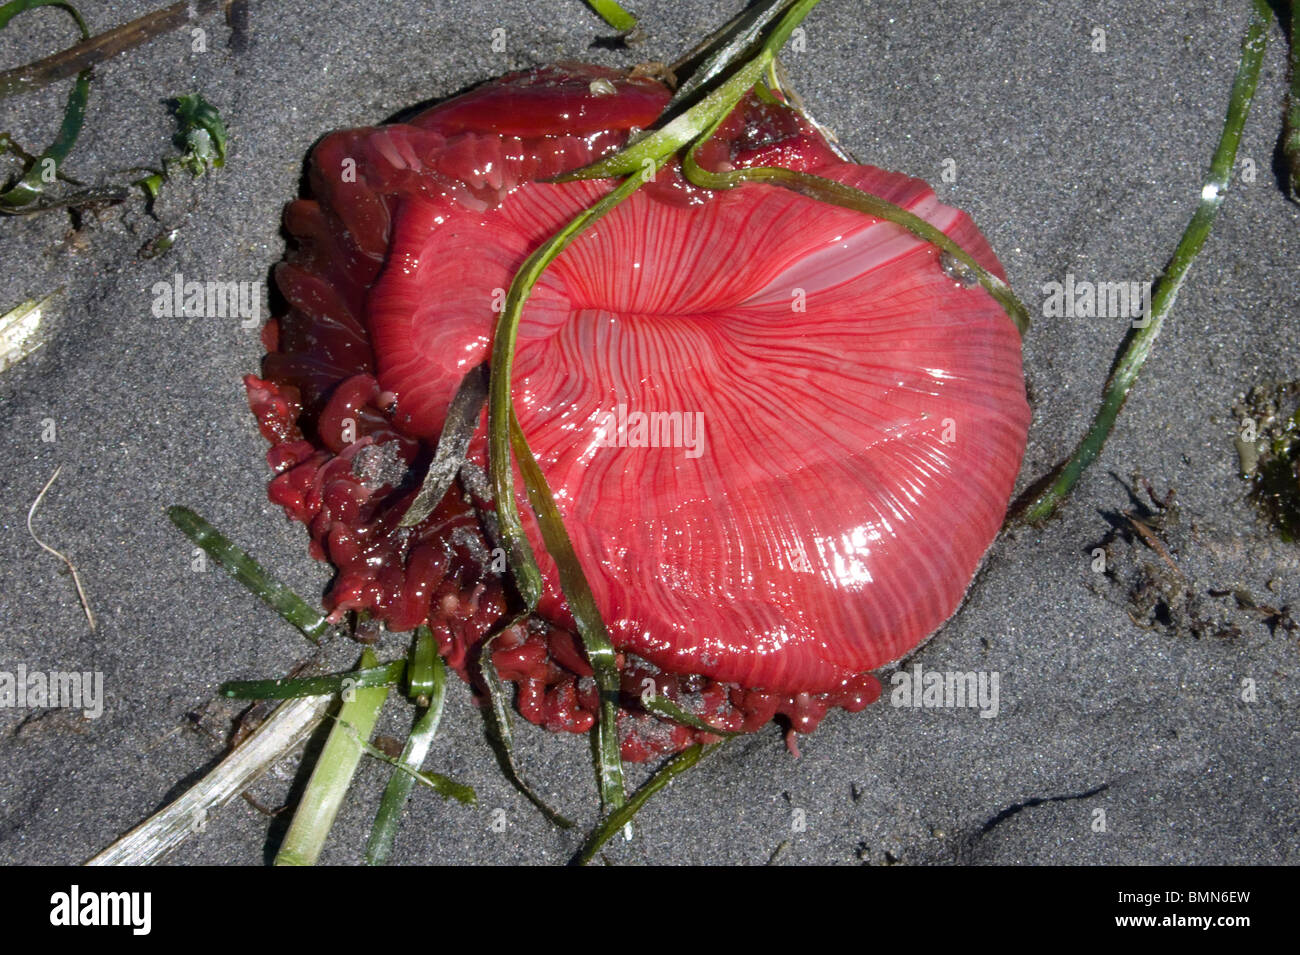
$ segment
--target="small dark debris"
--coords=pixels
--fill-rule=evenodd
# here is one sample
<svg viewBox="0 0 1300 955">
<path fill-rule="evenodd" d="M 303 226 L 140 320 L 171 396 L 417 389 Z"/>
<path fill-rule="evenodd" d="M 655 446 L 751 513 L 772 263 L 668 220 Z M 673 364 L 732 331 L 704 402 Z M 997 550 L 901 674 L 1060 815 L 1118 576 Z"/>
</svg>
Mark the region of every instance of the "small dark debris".
<svg viewBox="0 0 1300 955">
<path fill-rule="evenodd" d="M 1264 382 L 1254 387 L 1233 406 L 1237 432 L 1235 439 L 1242 477 L 1251 482 L 1250 498 L 1280 538 L 1289 543 L 1300 542 L 1300 381 Z"/>
<path fill-rule="evenodd" d="M 1086 549 L 1091 556 L 1098 548 L 1103 551 L 1105 566 L 1090 585 L 1093 591 L 1114 600 L 1115 593 L 1131 620 L 1140 627 L 1196 637 L 1239 638 L 1250 626 L 1263 625 L 1273 634 L 1297 629 L 1288 606 L 1261 603 L 1243 585 L 1204 580 L 1204 567 L 1198 575 L 1198 544 L 1203 547 L 1206 536 L 1215 537 L 1214 531 L 1199 532 L 1194 523 L 1183 521 L 1172 486 L 1159 494 L 1147 478 L 1136 474 L 1127 488 L 1131 504 L 1126 510 L 1104 514 L 1111 527 L 1107 534 Z"/>
</svg>

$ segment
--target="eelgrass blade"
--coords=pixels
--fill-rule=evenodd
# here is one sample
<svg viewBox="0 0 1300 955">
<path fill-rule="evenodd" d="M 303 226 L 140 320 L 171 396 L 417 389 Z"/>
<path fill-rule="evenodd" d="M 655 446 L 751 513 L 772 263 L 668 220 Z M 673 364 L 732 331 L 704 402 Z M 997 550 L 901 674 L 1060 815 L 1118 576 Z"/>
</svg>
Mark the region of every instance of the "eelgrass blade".
<svg viewBox="0 0 1300 955">
<path fill-rule="evenodd" d="M 516 419 L 512 414 L 511 435 L 514 452 L 531 506 L 536 515 L 547 551 L 556 562 L 565 599 L 576 623 L 594 673 L 600 700 L 600 714 L 596 725 L 599 783 L 602 801 L 608 811 L 622 805 L 625 796 L 617 721 L 620 678 L 613 646 L 548 484 L 527 443 Z"/>
<path fill-rule="evenodd" d="M 664 111 L 670 112 L 704 86 L 740 61 L 760 39 L 763 32 L 775 18 L 785 14 L 797 0 L 772 0 L 768 3 L 745 11 L 672 66 L 674 72 L 684 68 L 716 44 L 718 48 L 679 86 Z"/>
<path fill-rule="evenodd" d="M 389 688 L 399 685 L 407 669 L 407 660 L 401 659 L 383 665 L 332 674 L 301 678 L 248 681 L 227 681 L 218 687 L 218 695 L 226 698 L 247 700 L 288 699 L 315 696 L 327 696 L 358 688 Z"/>
<path fill-rule="evenodd" d="M 1289 88 L 1282 146 L 1287 163 L 1289 178 L 1288 187 L 1293 200 L 1300 201 L 1300 31 L 1300 0 L 1290 0 L 1289 40 L 1290 44 L 1288 61 L 1289 71 Z"/>
<path fill-rule="evenodd" d="M 193 833 L 205 829 L 213 811 L 240 795 L 264 773 L 305 741 L 324 717 L 330 702 L 326 696 L 289 701 L 282 705 L 215 768 L 178 798 L 88 861 L 86 865 L 147 865 L 157 863 Z"/>
<path fill-rule="evenodd" d="M 859 211 L 901 226 L 956 259 L 971 272 L 979 283 L 999 304 L 1022 336 L 1030 326 L 1028 312 L 1006 282 L 984 269 L 964 248 L 935 226 L 912 213 L 881 198 L 838 182 L 813 175 L 774 167 L 753 167 L 743 171 L 741 180 L 767 182 L 779 185 L 820 201 Z"/>
<path fill-rule="evenodd" d="M 430 515 L 449 490 L 457 474 L 465 462 L 470 442 L 479 425 L 488 392 L 488 365 L 484 363 L 474 368 L 462 380 L 450 405 L 434 456 L 419 491 L 400 521 L 398 526 L 409 527 L 418 524 Z"/>
<path fill-rule="evenodd" d="M 489 459 L 499 526 L 516 586 L 525 605 L 524 614 L 531 612 L 542 595 L 543 579 L 522 525 L 514 493 L 514 476 L 511 464 L 512 447 L 517 444 L 511 382 L 518 328 L 524 305 L 541 273 L 580 233 L 636 191 L 647 181 L 644 177 L 629 177 L 577 217 L 529 256 L 514 277 L 493 339 L 489 408 Z M 603 699 L 597 729 L 601 763 L 598 782 L 607 809 L 621 804 L 624 797 L 621 760 L 610 757 L 617 752 L 616 706 L 611 712 Z M 489 645 L 479 654 L 491 697 L 503 745 L 509 747 L 509 716 L 501 702 L 504 696 L 491 661 Z M 602 654 L 599 635 L 593 636 L 589 618 L 579 621 L 579 633 L 590 654 Z M 562 578 L 583 575 L 580 566 L 557 559 Z M 600 689 L 604 699 L 609 678 L 606 672 Z M 537 804 L 543 805 L 526 787 L 523 791 Z M 549 499 L 549 487 L 543 493 Z"/>
<path fill-rule="evenodd" d="M 61 125 L 54 141 L 34 161 L 24 177 L 10 189 L 0 194 L 0 211 L 17 211 L 43 195 L 45 185 L 54 179 L 59 167 L 70 153 L 81 131 L 88 101 L 92 70 L 88 68 L 79 73 L 68 96 Z M 84 40 L 89 40 L 91 35 L 86 23 L 75 7 L 63 0 L 13 0 L 0 6 L 0 30 L 4 29 L 16 15 L 39 7 L 52 6 L 62 9 L 72 16 Z M 47 172 L 52 163 L 55 176 Z"/>
<path fill-rule="evenodd" d="M 694 106 L 672 119 L 661 129 L 648 133 L 613 155 L 597 162 L 554 178 L 555 182 L 606 178 L 639 174 L 645 178 L 688 144 L 707 137 L 761 78 L 793 31 L 820 0 L 795 0 L 772 30 L 757 53 L 724 82 L 711 91 Z M 748 47 L 743 46 L 728 51 L 730 58 L 742 54 Z"/>
<path fill-rule="evenodd" d="M 712 725 L 696 715 L 689 712 L 665 697 L 656 696 L 647 700 L 642 700 L 642 705 L 650 712 L 667 718 L 683 725 L 721 737 L 733 737 L 745 734 L 720 728 Z"/>
<path fill-rule="evenodd" d="M 389 692 L 388 686 L 358 688 L 344 702 L 317 761 L 284 840 L 274 860 L 275 865 L 315 865 L 363 754 L 363 744 L 367 742 Z M 378 663 L 368 647 L 362 654 L 360 670 L 374 669 Z"/>
<path fill-rule="evenodd" d="M 767 61 L 759 58 L 749 62 L 737 73 L 706 96 L 695 106 L 673 119 L 661 129 L 648 134 L 611 156 L 548 181 L 561 182 L 639 175 L 644 177 L 689 143 L 695 140 L 721 117 L 725 117 L 762 75 Z"/>
<path fill-rule="evenodd" d="M 527 258 L 514 277 L 493 337 L 489 392 L 489 459 L 500 531 L 520 595 L 530 612 L 541 597 L 543 584 L 541 574 L 524 532 L 514 494 L 514 480 L 511 465 L 511 424 L 514 415 L 511 387 L 519 324 L 524 306 L 536 282 L 549 264 L 584 230 L 636 191 L 643 183 L 640 178 L 633 177 L 625 180 L 595 204 L 581 213 Z"/>
<path fill-rule="evenodd" d="M 423 625 L 417 629 L 407 671 L 408 677 L 408 696 L 417 702 L 421 707 L 428 707 L 433 693 L 437 690 L 442 662 L 435 650 L 433 637 L 427 625 Z"/>
<path fill-rule="evenodd" d="M 637 18 L 626 10 L 615 0 L 588 0 L 589 5 L 609 26 L 621 33 L 628 33 L 637 26 Z"/>
<path fill-rule="evenodd" d="M 4 372 L 25 359 L 41 347 L 45 340 L 47 330 L 41 326 L 45 319 L 48 305 L 64 289 L 61 287 L 41 298 L 27 300 L 0 315 L 0 372 Z"/>
<path fill-rule="evenodd" d="M 181 506 L 172 506 L 167 511 L 169 519 L 188 537 L 237 580 L 312 641 L 318 643 L 330 629 L 330 624 L 320 610 L 314 609 L 288 587 L 276 580 L 244 550 L 237 546 L 191 509 Z"/>
<path fill-rule="evenodd" d="M 747 182 L 762 182 L 781 186 L 818 200 L 855 210 L 902 226 L 960 262 L 1001 305 L 1023 336 L 1029 325 L 1028 313 L 1005 282 L 983 269 L 961 246 L 929 222 L 881 198 L 832 180 L 778 167 L 752 167 L 718 174 L 701 168 L 695 160 L 695 151 L 708 140 L 749 90 L 761 87 L 764 74 L 775 70 L 777 52 L 819 0 L 796 0 L 787 4 L 776 3 L 762 12 L 773 16 L 784 9 L 784 15 L 764 41 L 761 50 L 737 72 L 695 106 L 660 129 L 607 158 L 556 178 L 555 182 L 631 174 L 653 162 L 661 163 L 690 143 L 682 159 L 683 174 L 694 184 L 713 190 L 734 188 Z M 769 21 L 761 18 L 740 36 L 751 43 Z M 749 47 L 747 42 L 723 48 L 719 56 L 734 57 Z M 710 64 L 706 69 L 724 70 L 725 66 Z"/>
<path fill-rule="evenodd" d="M 672 757 L 663 767 L 620 808 L 610 813 L 589 836 L 574 861 L 579 865 L 586 865 L 607 841 L 624 828 L 651 797 L 670 783 L 676 777 L 696 765 L 703 756 L 713 751 L 724 743 L 716 743 L 709 745 L 695 744 Z"/>
<path fill-rule="evenodd" d="M 470 807 L 476 806 L 477 796 L 472 787 L 458 782 L 442 774 L 413 769 L 362 738 L 360 744 L 363 753 L 390 765 L 401 775 L 408 777 L 415 783 L 419 783 L 433 790 L 446 799 L 452 799 Z"/>
<path fill-rule="evenodd" d="M 390 856 L 403 810 L 416 781 L 412 774 L 395 770 L 386 788 L 373 824 L 366 851 L 366 862 L 371 865 L 384 865 Z M 398 759 L 400 765 L 416 772 L 420 770 L 439 726 L 446 694 L 446 668 L 441 658 L 435 654 L 432 660 L 426 707 L 419 715 Z M 422 627 L 417 642 L 428 632 L 427 627 Z"/>
<path fill-rule="evenodd" d="M 1151 297 L 1150 313 L 1144 326 L 1133 329 L 1126 345 L 1104 389 L 1101 406 L 1089 430 L 1068 459 L 1049 478 L 1050 484 L 1022 510 L 1020 518 L 1028 523 L 1038 523 L 1050 517 L 1071 492 L 1085 470 L 1097 459 L 1177 297 L 1189 270 L 1208 237 L 1230 183 L 1238 148 L 1257 84 L 1260 67 L 1266 47 L 1271 11 L 1266 0 L 1254 0 L 1252 17 L 1242 43 L 1242 50 L 1230 97 L 1225 123 L 1200 195 L 1200 201 Z"/>
<path fill-rule="evenodd" d="M 765 183 L 783 187 L 819 201 L 857 211 L 901 226 L 956 259 L 1000 305 L 1023 336 L 1029 326 L 1028 311 L 1005 282 L 982 267 L 968 252 L 941 230 L 922 218 L 882 198 L 839 182 L 807 173 L 776 167 L 751 167 L 720 173 L 705 170 L 696 163 L 695 154 L 698 144 L 683 157 L 683 172 L 691 182 L 708 189 L 729 189 L 747 183 Z M 713 130 L 700 139 L 705 141 Z"/>
<path fill-rule="evenodd" d="M 497 750 L 503 762 L 503 769 L 517 789 L 553 824 L 564 829 L 572 828 L 574 823 L 545 802 L 528 783 L 516 762 L 514 754 L 512 722 L 508 697 L 493 662 L 491 645 L 493 637 L 482 644 L 479 656 L 479 671 L 488 692 L 489 702 L 490 724 L 498 746 Z"/>
</svg>

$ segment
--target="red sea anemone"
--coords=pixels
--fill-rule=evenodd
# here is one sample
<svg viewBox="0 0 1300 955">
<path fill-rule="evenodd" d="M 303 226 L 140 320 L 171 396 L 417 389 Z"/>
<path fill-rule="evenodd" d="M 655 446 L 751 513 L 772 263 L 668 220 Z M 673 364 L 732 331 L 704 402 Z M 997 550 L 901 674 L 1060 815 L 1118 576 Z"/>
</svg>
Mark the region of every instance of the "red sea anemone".
<svg viewBox="0 0 1300 955">
<path fill-rule="evenodd" d="M 639 708 L 646 685 L 717 728 L 750 732 L 779 715 L 805 733 L 834 705 L 857 711 L 880 693 L 871 671 L 909 652 L 952 615 L 1001 522 L 1023 452 L 1028 422 L 1017 330 L 988 292 L 952 278 L 934 247 L 893 224 L 761 183 L 713 193 L 688 185 L 675 162 L 574 242 L 541 277 L 522 315 L 513 387 L 519 421 L 549 482 L 619 656 L 623 691 L 620 729 L 625 759 L 678 750 L 706 734 Z M 271 446 L 271 499 L 310 529 L 313 553 L 338 569 L 325 601 L 335 616 L 362 610 L 399 632 L 427 622 L 449 664 L 471 679 L 485 633 L 508 618 L 504 563 L 493 549 L 484 432 L 480 427 L 458 481 L 434 511 L 414 527 L 400 527 L 462 379 L 489 356 L 497 314 L 515 271 L 538 245 L 612 188 L 611 181 L 542 182 L 617 151 L 633 131 L 653 125 L 671 94 L 661 83 L 581 64 L 511 75 L 398 124 L 330 133 L 310 157 L 310 197 L 290 203 L 284 220 L 297 245 L 275 276 L 289 310 L 266 327 L 263 377 L 246 379 L 251 405 Z M 839 181 L 888 200 L 939 227 L 995 276 L 1004 275 L 987 243 L 964 213 L 941 204 L 922 181 L 843 161 L 798 112 L 747 97 L 699 154 L 707 169 L 781 166 Z M 498 636 L 489 652 L 501 677 L 517 685 L 519 711 L 550 730 L 589 730 L 599 708 L 592 673 L 535 525 L 527 526 L 548 585 L 533 617 Z"/>
</svg>

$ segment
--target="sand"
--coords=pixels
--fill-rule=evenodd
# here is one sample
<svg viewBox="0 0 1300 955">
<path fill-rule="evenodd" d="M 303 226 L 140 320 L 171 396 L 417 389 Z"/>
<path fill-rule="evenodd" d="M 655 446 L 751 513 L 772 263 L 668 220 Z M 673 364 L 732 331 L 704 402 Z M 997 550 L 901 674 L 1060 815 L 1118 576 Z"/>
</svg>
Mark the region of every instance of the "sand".
<svg viewBox="0 0 1300 955">
<path fill-rule="evenodd" d="M 151 286 L 174 278 L 265 283 L 284 247 L 279 211 L 296 194 L 307 149 L 330 128 L 370 124 L 512 69 L 568 58 L 620 65 L 671 58 L 742 4 L 637 0 L 646 38 L 633 52 L 591 46 L 611 32 L 579 1 L 252 3 L 247 47 L 236 53 L 220 17 L 201 18 L 207 52 L 183 29 L 98 67 L 85 131 L 64 171 L 95 183 L 170 152 L 166 98 L 198 90 L 223 111 L 232 139 L 227 167 L 201 180 L 170 182 L 151 220 L 136 197 L 74 231 L 61 212 L 0 222 L 0 309 L 57 289 L 45 346 L 0 379 L 0 669 L 101 671 L 105 712 L 94 720 L 66 710 L 0 709 L 0 862 L 80 862 L 148 815 L 219 754 L 220 745 L 187 725 L 222 680 L 277 675 L 310 652 L 303 639 L 218 570 L 193 571 L 191 547 L 164 518 L 168 504 L 192 505 L 303 594 L 320 594 L 329 573 L 307 556 L 305 533 L 266 501 L 264 450 L 239 384 L 263 352 L 256 334 L 237 319 L 156 319 Z M 903 666 L 999 675 L 999 713 L 875 704 L 859 715 L 832 714 L 792 759 L 776 726 L 727 747 L 645 808 L 634 840 L 610 846 L 610 861 L 640 863 L 908 863 L 1290 863 L 1298 859 L 1297 635 L 1213 591 L 1242 590 L 1275 609 L 1300 601 L 1297 546 L 1279 542 L 1249 505 L 1233 447 L 1233 402 L 1254 383 L 1300 378 L 1298 207 L 1285 200 L 1272 167 L 1285 90 L 1285 46 L 1274 26 L 1236 183 L 1106 450 L 1056 521 L 998 539 L 959 614 Z M 826 0 L 807 22 L 804 49 L 787 57 L 790 77 L 811 108 L 861 160 L 925 178 L 984 229 L 1036 320 L 1024 343 L 1034 417 L 1020 488 L 1064 456 L 1087 425 L 1125 326 L 1123 319 L 1041 317 L 1046 282 L 1150 280 L 1163 267 L 1195 205 L 1225 109 L 1248 5 L 1237 3 L 947 2 L 940 13 L 898 0 Z M 396 846 L 396 863 L 556 863 L 571 857 L 581 836 L 552 828 L 501 776 L 466 688 L 457 681 L 427 765 L 477 788 L 476 811 L 417 791 Z M 540 791 L 586 826 L 597 816 L 587 741 L 518 724 L 519 754 Z M 169 860 L 176 863 L 261 864 L 283 823 L 235 801 Z M 331 836 L 323 862 L 358 862 L 386 771 L 368 761 Z M 67 84 L 0 102 L 0 126 L 32 150 L 53 136 Z M 63 47 L 73 32 L 50 10 L 20 17 L 0 37 L 0 65 L 12 66 Z M 24 527 L 29 505 L 58 465 L 63 471 L 35 517 L 38 535 L 75 561 L 100 627 L 91 634 L 71 581 Z M 1179 572 L 1161 583 L 1162 558 L 1131 531 L 1136 496 Z M 82 3 L 95 32 L 147 11 L 151 3 Z M 278 806 L 289 787 L 293 766 L 255 787 L 259 802 Z M 167 227 L 181 230 L 166 256 L 141 261 L 139 247 Z M 1177 516 L 1153 506 L 1137 475 L 1176 495 Z M 381 731 L 400 735 L 411 711 L 391 704 Z M 1092 570 L 1097 546 L 1109 546 L 1108 574 Z M 223 707 L 212 707 L 203 725 L 219 729 Z"/>
</svg>

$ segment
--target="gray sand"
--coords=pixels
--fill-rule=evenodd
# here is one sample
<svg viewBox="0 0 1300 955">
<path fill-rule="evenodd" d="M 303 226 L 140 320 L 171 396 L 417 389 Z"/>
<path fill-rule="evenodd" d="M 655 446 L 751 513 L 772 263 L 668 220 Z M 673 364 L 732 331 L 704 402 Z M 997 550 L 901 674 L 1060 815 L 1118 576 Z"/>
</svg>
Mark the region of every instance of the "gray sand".
<svg viewBox="0 0 1300 955">
<path fill-rule="evenodd" d="M 156 211 L 181 237 L 166 257 L 140 262 L 136 250 L 161 229 L 134 198 L 72 237 L 62 213 L 0 224 L 0 309 L 62 286 L 44 349 L 0 377 L 0 668 L 102 670 L 107 700 L 99 720 L 63 712 L 0 709 L 0 862 L 77 862 L 106 846 L 219 754 L 218 744 L 184 725 L 222 680 L 277 674 L 308 653 L 303 639 L 219 571 L 192 572 L 190 547 L 163 516 L 171 503 L 192 505 L 302 593 L 319 594 L 329 573 L 307 556 L 305 533 L 266 501 L 264 451 L 239 384 L 262 355 L 257 335 L 229 319 L 154 319 L 150 286 L 177 273 L 204 280 L 263 281 L 283 251 L 279 210 L 296 193 L 305 152 L 328 129 L 376 122 L 510 69 L 567 58 L 623 65 L 671 58 L 742 4 L 636 0 L 647 37 L 635 53 L 589 48 L 610 31 L 578 0 L 363 4 L 252 3 L 250 48 L 234 54 L 220 18 L 206 18 L 208 53 L 195 53 L 182 30 L 98 68 L 86 129 L 65 171 L 86 180 L 161 157 L 174 127 L 161 99 L 201 90 L 227 117 L 233 150 L 226 168 L 198 182 L 173 181 Z M 1241 153 L 1258 174 L 1235 188 L 1104 454 L 1055 523 L 998 540 L 959 615 L 908 661 L 929 669 L 999 673 L 1000 714 L 876 705 L 857 715 L 833 714 L 791 759 L 775 726 L 729 747 L 645 808 L 636 839 L 608 851 L 615 862 L 762 863 L 782 844 L 784 863 L 1293 863 L 1300 826 L 1297 638 L 1226 598 L 1203 597 L 1236 631 L 1194 633 L 1182 618 L 1154 627 L 1125 587 L 1162 560 L 1140 541 L 1111 544 L 1112 577 L 1091 571 L 1091 553 L 1126 509 L 1135 472 L 1176 493 L 1180 518 L 1163 532 L 1174 559 L 1199 591 L 1245 589 L 1263 604 L 1300 606 L 1299 550 L 1272 537 L 1246 501 L 1232 442 L 1236 396 L 1262 379 L 1300 379 L 1297 207 L 1284 200 L 1271 169 L 1284 94 L 1284 45 L 1275 27 Z M 1048 280 L 1145 281 L 1163 266 L 1192 211 L 1222 121 L 1247 3 L 825 1 L 807 23 L 807 50 L 787 58 L 792 81 L 818 117 L 862 160 L 931 180 L 942 198 L 969 211 L 997 249 L 1016 289 L 1037 314 Z M 428 766 L 476 787 L 478 811 L 417 791 L 397 845 L 396 862 L 556 863 L 573 853 L 579 836 L 552 829 L 501 776 L 466 688 L 456 681 Z M 1121 319 L 1038 318 L 1024 345 L 1035 418 L 1020 487 L 1060 459 L 1085 428 L 1125 325 Z M 550 735 L 519 722 L 520 755 L 543 793 L 587 825 L 597 811 L 585 739 Z M 263 862 L 270 820 L 237 800 L 171 858 L 177 863 Z M 368 762 L 323 856 L 330 864 L 358 861 L 385 772 Z M 0 126 L 32 150 L 52 137 L 67 84 L 0 103 Z M 11 66 L 64 47 L 72 31 L 55 10 L 22 16 L 0 36 L 0 64 Z M 37 515 L 37 533 L 76 562 L 101 627 L 90 634 L 70 580 L 26 533 L 26 511 L 57 464 L 64 470 Z M 96 32 L 148 11 L 151 2 L 82 3 Z M 287 791 L 290 772 L 257 785 L 258 799 L 275 806 Z M 390 704 L 383 731 L 400 734 L 409 710 Z M 492 52 L 492 29 L 506 28 L 507 52 Z M 1091 51 L 1093 27 L 1106 29 L 1106 52 Z M 1256 680 L 1257 700 L 1242 701 L 1243 678 Z M 956 182 L 940 181 L 947 158 L 956 160 Z M 506 831 L 492 831 L 493 810 L 505 810 Z"/>
</svg>

